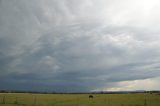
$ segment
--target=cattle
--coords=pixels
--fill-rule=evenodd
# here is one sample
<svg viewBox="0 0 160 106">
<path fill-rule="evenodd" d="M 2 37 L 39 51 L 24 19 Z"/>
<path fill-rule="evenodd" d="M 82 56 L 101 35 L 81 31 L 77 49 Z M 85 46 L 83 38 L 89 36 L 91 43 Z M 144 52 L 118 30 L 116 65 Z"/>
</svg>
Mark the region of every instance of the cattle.
<svg viewBox="0 0 160 106">
<path fill-rule="evenodd" d="M 93 95 L 89 95 L 89 98 L 93 98 Z"/>
</svg>

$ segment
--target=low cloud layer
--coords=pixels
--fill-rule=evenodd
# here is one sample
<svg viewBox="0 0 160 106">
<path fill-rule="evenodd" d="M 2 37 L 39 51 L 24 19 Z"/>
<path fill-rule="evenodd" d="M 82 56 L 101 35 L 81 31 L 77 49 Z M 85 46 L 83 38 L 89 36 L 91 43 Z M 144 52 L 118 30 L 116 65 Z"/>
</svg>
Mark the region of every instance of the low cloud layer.
<svg viewBox="0 0 160 106">
<path fill-rule="evenodd" d="M 158 12 L 160 4 L 159 0 L 124 0 L 120 1 L 116 0 L 83 0 L 79 1 L 71 0 L 35 0 L 29 1 L 25 0 L 21 1 L 17 0 L 0 0 L 0 82 L 1 84 L 0 89 L 22 90 L 51 91 L 76 92 L 79 91 L 106 90 L 123 90 L 127 89 L 131 90 L 140 89 L 145 89 L 151 85 L 150 89 L 157 89 L 160 85 L 154 82 L 158 81 L 160 74 L 159 70 L 160 60 L 160 25 L 158 24 L 160 21 L 160 13 Z M 146 81 L 151 81 L 145 87 L 137 87 Z M 130 86 L 130 88 L 126 88 L 123 86 Z M 136 82 L 133 85 L 129 82 Z"/>
</svg>

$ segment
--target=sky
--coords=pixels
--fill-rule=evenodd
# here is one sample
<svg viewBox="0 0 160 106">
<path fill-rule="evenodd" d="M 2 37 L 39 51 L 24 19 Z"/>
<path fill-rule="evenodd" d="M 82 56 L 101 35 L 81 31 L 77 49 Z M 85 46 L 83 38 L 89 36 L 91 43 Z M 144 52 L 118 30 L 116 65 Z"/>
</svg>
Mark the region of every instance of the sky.
<svg viewBox="0 0 160 106">
<path fill-rule="evenodd" d="M 28 0 L 0 0 L 0 90 L 18 90 L 25 91 L 74 92 L 101 91 L 114 91 L 137 90 L 160 90 L 160 23 L 160 0 Z"/>
</svg>

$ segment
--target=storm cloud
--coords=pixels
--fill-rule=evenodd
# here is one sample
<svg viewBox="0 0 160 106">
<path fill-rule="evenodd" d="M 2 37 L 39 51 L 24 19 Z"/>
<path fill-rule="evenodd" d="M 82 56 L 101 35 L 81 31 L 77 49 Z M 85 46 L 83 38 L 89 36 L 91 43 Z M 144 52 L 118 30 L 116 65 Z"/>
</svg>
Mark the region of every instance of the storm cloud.
<svg viewBox="0 0 160 106">
<path fill-rule="evenodd" d="M 160 2 L 157 0 L 121 0 L 123 1 L 115 0 L 83 0 L 79 1 L 71 0 L 34 0 L 30 1 L 24 0 L 23 1 L 17 0 L 0 0 L 0 85 L 1 83 L 0 89 L 17 90 L 46 91 L 74 92 L 81 91 L 104 90 L 123 90 L 150 89 L 154 90 L 159 88 L 160 86 L 157 82 L 160 76 L 160 24 L 159 26 L 160 18 L 160 14 L 158 10 L 160 9 Z"/>
</svg>

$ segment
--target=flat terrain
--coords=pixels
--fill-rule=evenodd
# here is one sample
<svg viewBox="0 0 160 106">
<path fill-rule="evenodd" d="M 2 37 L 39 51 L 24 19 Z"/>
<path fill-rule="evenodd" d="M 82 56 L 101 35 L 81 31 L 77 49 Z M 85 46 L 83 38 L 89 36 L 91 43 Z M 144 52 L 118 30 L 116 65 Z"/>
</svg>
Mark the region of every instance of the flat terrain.
<svg viewBox="0 0 160 106">
<path fill-rule="evenodd" d="M 154 94 L 93 94 L 93 98 L 89 98 L 89 95 L 91 94 L 39 94 L 21 93 L 0 93 L 0 106 L 160 106 L 160 95 Z"/>
</svg>

